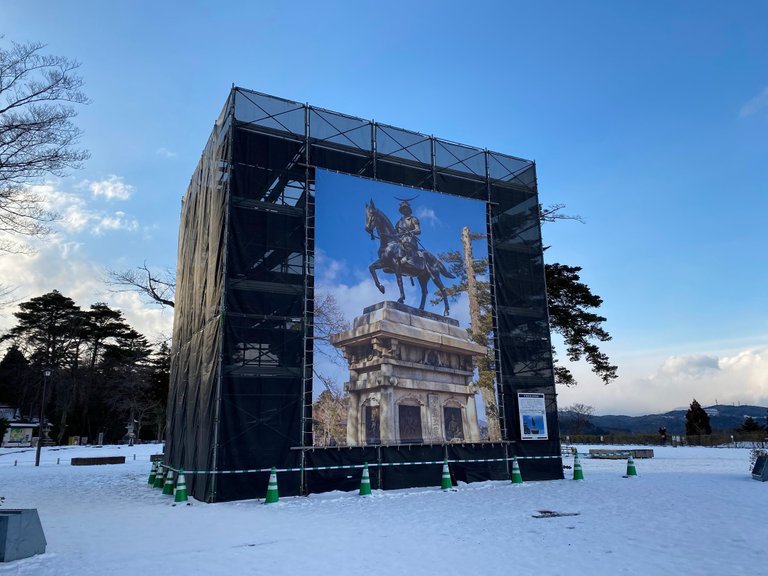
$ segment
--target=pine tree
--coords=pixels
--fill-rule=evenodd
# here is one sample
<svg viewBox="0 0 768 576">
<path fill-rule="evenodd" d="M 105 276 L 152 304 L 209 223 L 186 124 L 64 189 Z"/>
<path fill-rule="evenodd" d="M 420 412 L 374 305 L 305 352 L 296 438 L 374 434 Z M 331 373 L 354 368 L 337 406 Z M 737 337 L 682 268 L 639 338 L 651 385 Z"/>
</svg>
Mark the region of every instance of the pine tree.
<svg viewBox="0 0 768 576">
<path fill-rule="evenodd" d="M 1 442 L 10 424 L 8 420 L 4 417 L 0 417 L 0 442 Z"/>
<path fill-rule="evenodd" d="M 607 318 L 593 312 L 603 304 L 602 298 L 592 292 L 589 286 L 580 281 L 581 268 L 554 263 L 545 265 L 545 272 L 547 288 L 547 299 L 551 331 L 563 337 L 569 361 L 575 362 L 584 358 L 594 372 L 606 385 L 617 378 L 617 366 L 611 364 L 608 356 L 600 350 L 599 343 L 610 341 L 611 337 L 603 325 Z M 473 334 L 473 340 L 486 346 L 492 339 L 490 282 L 477 280 L 477 288 L 480 311 L 481 329 L 478 334 Z M 461 252 L 451 251 L 440 255 L 452 274 L 460 279 L 459 283 L 446 287 L 446 292 L 453 302 L 460 294 L 468 290 L 466 270 Z M 566 367 L 555 364 L 555 383 L 570 386 L 577 383 L 571 372 Z M 488 276 L 488 258 L 475 260 L 473 264 L 475 275 L 479 277 Z M 488 359 L 487 372 L 481 367 L 481 382 L 477 384 L 483 388 L 483 376 L 486 372 L 492 383 L 494 369 L 492 360 Z M 436 296 L 430 302 L 437 303 L 440 299 Z"/>
<path fill-rule="evenodd" d="M 144 417 L 154 425 L 155 419 L 163 421 L 168 389 L 152 379 L 151 349 L 145 338 L 130 328 L 119 310 L 113 310 L 103 303 L 93 304 L 87 312 L 56 290 L 22 303 L 15 315 L 17 323 L 0 341 L 9 341 L 13 344 L 0 364 L 0 399 L 13 396 L 24 416 L 39 414 L 43 383 L 42 370 L 51 369 L 53 373 L 47 383 L 44 417 L 53 424 L 52 437 L 60 444 L 66 435 L 95 437 L 100 432 L 104 432 L 107 440 L 116 441 L 125 434 L 125 423 L 131 418 L 141 424 Z"/>
<path fill-rule="evenodd" d="M 7 351 L 0 364 L 0 402 L 9 404 L 14 407 L 21 410 L 22 416 L 29 416 L 32 410 L 31 403 L 33 399 L 29 397 L 27 383 L 31 378 L 29 363 L 16 345 L 12 345 Z"/>
<path fill-rule="evenodd" d="M 581 267 L 577 267 L 554 263 L 545 265 L 549 317 L 551 330 L 563 337 L 569 361 L 576 362 L 584 358 L 591 367 L 592 371 L 606 384 L 617 378 L 617 366 L 611 364 L 608 356 L 600 350 L 598 343 L 610 341 L 611 337 L 602 325 L 607 319 L 593 312 L 603 304 L 602 298 L 592 292 L 589 286 L 580 281 Z M 566 367 L 555 365 L 556 383 L 568 385 L 576 384 L 574 377 Z"/>
<path fill-rule="evenodd" d="M 759 422 L 750 416 L 746 416 L 742 424 L 737 431 L 740 432 L 750 433 L 762 431 L 763 429 Z"/>
<path fill-rule="evenodd" d="M 709 416 L 695 398 L 690 405 L 689 409 L 686 414 L 686 435 L 708 435 L 712 433 Z"/>
<path fill-rule="evenodd" d="M 152 439 L 159 441 L 163 439 L 165 432 L 170 381 L 170 368 L 171 362 L 170 349 L 166 342 L 161 342 L 155 351 L 151 363 L 149 397 L 155 401 L 146 417 L 153 430 Z"/>
</svg>

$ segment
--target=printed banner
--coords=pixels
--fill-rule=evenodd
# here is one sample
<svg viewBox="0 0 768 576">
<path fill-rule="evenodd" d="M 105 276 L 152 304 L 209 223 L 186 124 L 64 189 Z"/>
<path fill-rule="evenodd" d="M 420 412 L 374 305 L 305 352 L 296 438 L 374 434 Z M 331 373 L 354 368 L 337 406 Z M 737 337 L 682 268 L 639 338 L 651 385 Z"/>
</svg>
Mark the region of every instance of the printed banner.
<svg viewBox="0 0 768 576">
<path fill-rule="evenodd" d="M 544 394 L 532 393 L 518 393 L 518 401 L 521 431 L 521 440 L 544 440 L 548 439 L 546 416 L 545 399 Z"/>
</svg>

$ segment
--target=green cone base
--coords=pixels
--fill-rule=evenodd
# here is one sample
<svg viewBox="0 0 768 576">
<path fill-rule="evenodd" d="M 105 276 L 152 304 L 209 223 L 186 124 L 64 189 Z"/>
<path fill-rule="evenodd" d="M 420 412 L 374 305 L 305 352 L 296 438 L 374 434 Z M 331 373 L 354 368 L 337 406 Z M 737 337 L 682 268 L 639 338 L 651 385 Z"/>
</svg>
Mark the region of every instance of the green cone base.
<svg viewBox="0 0 768 576">
<path fill-rule="evenodd" d="M 174 494 L 174 504 L 188 503 L 188 497 L 184 473 L 180 469 Z"/>
<path fill-rule="evenodd" d="M 174 491 L 173 471 L 172 473 L 170 470 L 163 486 L 162 495 L 173 495 Z"/>
<path fill-rule="evenodd" d="M 164 483 L 163 481 L 164 477 L 162 467 L 158 466 L 158 468 L 155 479 L 153 484 L 153 488 L 162 488 Z"/>
<path fill-rule="evenodd" d="M 441 490 L 445 491 L 454 489 L 451 481 L 449 467 L 446 459 L 443 466 L 441 484 Z"/>
<path fill-rule="evenodd" d="M 573 480 L 584 480 L 584 476 L 578 455 L 577 453 L 574 458 L 574 463 Z"/>
<path fill-rule="evenodd" d="M 371 495 L 371 490 L 369 473 L 367 464 L 365 464 L 362 475 L 361 479 L 361 483 L 359 491 L 359 496 L 367 496 Z"/>
<path fill-rule="evenodd" d="M 267 491 L 266 496 L 264 503 L 267 504 L 277 503 L 279 499 L 277 480 L 276 473 L 276 469 L 273 467 L 269 478 Z"/>
</svg>

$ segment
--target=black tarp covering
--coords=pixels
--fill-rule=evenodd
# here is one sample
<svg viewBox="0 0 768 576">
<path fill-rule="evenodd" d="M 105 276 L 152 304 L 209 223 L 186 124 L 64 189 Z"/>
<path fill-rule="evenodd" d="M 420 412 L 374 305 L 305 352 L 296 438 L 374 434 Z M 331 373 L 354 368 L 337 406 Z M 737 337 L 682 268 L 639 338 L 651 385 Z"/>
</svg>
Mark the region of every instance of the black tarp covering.
<svg viewBox="0 0 768 576">
<path fill-rule="evenodd" d="M 546 301 L 534 163 L 234 87 L 209 140 L 182 204 L 166 451 L 166 462 L 186 470 L 220 472 L 187 476 L 191 494 L 199 500 L 220 501 L 261 497 L 266 493 L 267 473 L 220 473 L 248 469 L 299 467 L 304 457 L 307 466 L 353 464 L 368 460 L 372 450 L 383 463 L 402 463 L 449 458 L 496 458 L 506 450 L 522 456 L 559 455 L 557 414 Z M 314 224 L 314 174 L 318 168 L 487 201 L 488 211 L 489 255 L 495 311 L 497 382 L 503 439 L 511 444 L 416 445 L 312 450 L 312 361 Z M 301 473 L 281 473 L 280 494 L 359 488 L 359 468 L 352 473 L 332 471 L 306 472 L 303 487 Z M 372 486 L 387 488 L 440 485 L 440 465 L 404 465 L 371 469 Z M 549 439 L 521 441 L 516 394 L 521 391 L 545 394 Z M 507 463 L 457 463 L 451 468 L 455 479 L 466 481 L 509 478 Z M 525 479 L 563 478 L 560 458 L 520 461 Z"/>
<path fill-rule="evenodd" d="M 217 121 L 182 202 L 177 269 L 177 285 L 171 363 L 171 374 L 164 459 L 174 467 L 195 471 L 213 471 L 216 467 L 215 444 L 221 345 L 221 309 L 224 274 L 225 219 L 229 177 L 230 109 L 228 104 Z M 202 501 L 215 499 L 215 476 L 210 474 L 196 474 L 187 476 L 189 494 Z"/>
<path fill-rule="evenodd" d="M 369 475 L 372 489 L 377 489 L 381 487 L 378 467 L 372 465 L 379 462 L 379 452 L 378 447 L 338 447 L 308 450 L 305 454 L 305 466 L 313 467 L 343 466 L 369 464 Z M 317 493 L 337 490 L 350 491 L 359 489 L 363 470 L 359 468 L 347 469 L 306 471 L 306 484 L 308 493 Z"/>
<path fill-rule="evenodd" d="M 381 468 L 381 484 L 384 489 L 399 489 L 413 487 L 440 486 L 442 471 L 442 464 L 423 465 L 413 463 L 427 461 L 443 461 L 445 457 L 444 447 L 440 445 L 424 445 L 414 444 L 401 446 L 389 446 L 381 450 L 381 459 L 383 463 L 395 463 L 401 465 L 395 466 L 386 466 Z"/>
<path fill-rule="evenodd" d="M 438 487 L 441 483 L 443 462 L 445 458 L 452 460 L 504 459 L 514 451 L 502 444 L 477 443 L 473 444 L 417 445 L 317 448 L 306 451 L 305 462 L 306 467 L 318 467 L 360 465 L 368 463 L 372 489 L 396 489 L 410 487 Z M 306 471 L 306 483 L 309 494 L 334 490 L 351 491 L 359 489 L 362 472 L 361 468 Z M 451 462 L 449 467 L 453 483 L 491 480 L 510 480 L 510 475 L 506 461 L 491 462 Z M 387 466 L 392 463 L 403 464 L 399 466 Z M 437 462 L 432 464 L 422 464 L 418 462 Z"/>
<path fill-rule="evenodd" d="M 453 480 L 470 483 L 478 481 L 493 480 L 510 480 L 509 465 L 505 460 L 496 462 L 452 462 L 450 466 Z M 497 459 L 506 458 L 508 449 L 502 444 L 482 444 L 449 444 L 447 448 L 448 458 L 452 460 Z"/>
<path fill-rule="evenodd" d="M 535 187 L 535 166 L 531 165 L 515 175 L 512 182 L 506 185 L 495 183 L 490 186 L 490 249 L 493 273 L 493 291 L 496 303 L 497 375 L 498 393 L 501 399 L 502 424 L 506 440 L 515 441 L 514 453 L 519 456 L 537 456 L 557 454 L 559 449 L 559 436 L 556 400 L 547 307 L 543 254 L 539 217 L 539 205 Z M 545 399 L 548 440 L 521 440 L 517 392 L 544 393 Z M 523 478 L 534 479 L 563 478 L 562 463 L 559 459 L 528 459 L 519 461 Z M 517 182 L 530 182 L 532 186 L 522 187 Z"/>
</svg>

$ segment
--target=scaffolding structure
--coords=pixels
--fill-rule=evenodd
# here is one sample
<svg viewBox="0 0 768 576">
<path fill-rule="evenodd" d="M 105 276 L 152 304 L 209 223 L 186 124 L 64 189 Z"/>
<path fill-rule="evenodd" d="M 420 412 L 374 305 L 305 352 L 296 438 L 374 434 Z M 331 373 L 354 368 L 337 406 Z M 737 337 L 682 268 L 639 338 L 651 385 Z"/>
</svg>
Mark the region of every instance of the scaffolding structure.
<svg viewBox="0 0 768 576">
<path fill-rule="evenodd" d="M 549 331 L 535 164 L 531 161 L 465 145 L 240 88 L 234 86 L 217 121 L 183 199 L 177 265 L 177 288 L 165 460 L 171 467 L 211 472 L 191 475 L 189 491 L 196 499 L 210 502 L 263 497 L 266 491 L 267 473 L 242 474 L 237 471 L 275 467 L 302 470 L 280 481 L 283 495 L 347 488 L 350 479 L 344 470 L 302 471 L 306 469 L 378 461 L 391 463 L 451 458 L 489 460 L 464 467 L 458 474 L 473 480 L 508 478 L 507 456 L 518 455 L 526 479 L 562 479 L 550 335 Z M 332 448 L 312 447 L 312 406 L 315 218 L 315 171 L 319 169 L 484 201 L 486 209 L 496 375 L 502 443 Z M 549 435 L 546 440 L 521 440 L 517 394 L 521 392 L 544 394 Z M 382 488 L 431 485 L 431 473 L 391 466 L 376 479 Z"/>
</svg>

